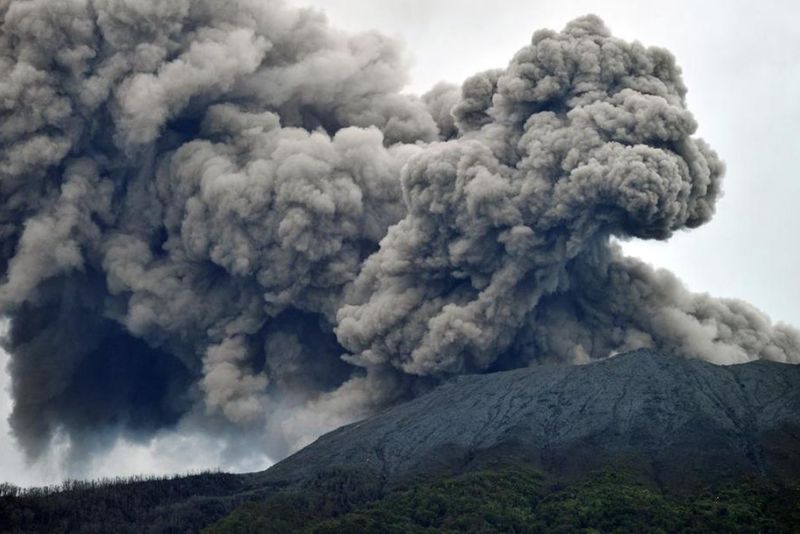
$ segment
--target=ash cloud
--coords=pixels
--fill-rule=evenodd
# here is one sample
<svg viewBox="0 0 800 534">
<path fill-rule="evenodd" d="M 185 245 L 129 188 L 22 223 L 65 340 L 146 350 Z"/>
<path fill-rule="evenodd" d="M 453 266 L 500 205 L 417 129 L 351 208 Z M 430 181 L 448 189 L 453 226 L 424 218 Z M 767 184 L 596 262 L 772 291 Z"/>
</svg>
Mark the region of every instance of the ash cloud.
<svg viewBox="0 0 800 534">
<path fill-rule="evenodd" d="M 442 83 L 421 97 L 403 94 L 407 63 L 399 43 L 375 33 L 351 35 L 331 29 L 318 11 L 291 9 L 276 1 L 146 0 L 13 0 L 0 3 L 0 306 L 12 323 L 4 345 L 9 352 L 14 406 L 10 426 L 32 459 L 43 453 L 55 434 L 69 437 L 75 458 L 107 444 L 109 435 L 142 441 L 185 420 L 214 434 L 255 436 L 276 459 L 330 428 L 419 393 L 454 374 L 491 371 L 549 361 L 580 363 L 643 346 L 726 364 L 755 359 L 800 362 L 800 333 L 770 320 L 745 303 L 689 293 L 672 275 L 623 256 L 613 239 L 662 239 L 710 220 L 720 191 L 722 163 L 696 133 L 679 70 L 669 52 L 615 39 L 596 16 L 577 18 L 561 32 L 538 31 L 507 67 L 475 74 L 460 87 Z"/>
</svg>

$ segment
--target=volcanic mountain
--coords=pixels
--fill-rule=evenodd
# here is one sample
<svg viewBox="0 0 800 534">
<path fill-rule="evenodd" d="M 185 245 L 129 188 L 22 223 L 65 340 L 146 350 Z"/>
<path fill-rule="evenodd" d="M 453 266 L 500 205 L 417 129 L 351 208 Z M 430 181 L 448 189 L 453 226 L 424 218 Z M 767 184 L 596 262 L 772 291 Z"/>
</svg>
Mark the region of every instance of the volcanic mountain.
<svg viewBox="0 0 800 534">
<path fill-rule="evenodd" d="M 389 522 L 401 530 L 424 528 L 446 529 L 443 517 L 463 517 L 486 505 L 523 503 L 523 512 L 493 509 L 467 523 L 451 525 L 451 530 L 503 531 L 549 529 L 576 518 L 574 509 L 553 507 L 595 498 L 599 492 L 621 502 L 601 502 L 596 508 L 607 523 L 600 525 L 596 516 L 585 516 L 569 528 L 599 528 L 728 529 L 747 520 L 753 529 L 783 530 L 800 522 L 793 500 L 800 497 L 800 366 L 762 361 L 724 367 L 641 349 L 582 366 L 543 365 L 496 373 L 456 377 L 426 394 L 370 418 L 337 429 L 265 471 L 243 475 L 209 474 L 183 478 L 106 484 L 74 484 L 61 490 L 0 497 L 0 530 L 12 532 L 195 531 L 213 524 L 212 532 L 379 531 Z M 600 472 L 631 475 L 641 487 L 614 480 L 570 490 Z M 701 489 L 744 482 L 746 489 L 722 492 Z M 425 508 L 424 513 L 396 511 L 408 506 Z M 389 518 L 380 507 L 385 502 L 393 515 Z M 730 510 L 744 510 L 744 516 L 730 516 Z M 678 493 L 683 500 L 663 500 Z M 776 515 L 787 514 L 777 525 Z M 435 501 L 434 511 L 424 507 Z"/>
<path fill-rule="evenodd" d="M 659 354 L 643 348 L 584 366 L 539 366 L 484 375 L 459 376 L 427 394 L 371 418 L 337 429 L 256 477 L 263 481 L 296 482 L 333 468 L 360 470 L 391 484 L 434 473 L 458 472 L 493 463 L 510 461 L 530 464 L 557 476 L 574 476 L 608 466 L 625 466 L 664 484 L 706 481 L 742 474 L 794 477 L 800 475 L 800 366 L 761 361 L 723 367 L 697 360 Z"/>
</svg>

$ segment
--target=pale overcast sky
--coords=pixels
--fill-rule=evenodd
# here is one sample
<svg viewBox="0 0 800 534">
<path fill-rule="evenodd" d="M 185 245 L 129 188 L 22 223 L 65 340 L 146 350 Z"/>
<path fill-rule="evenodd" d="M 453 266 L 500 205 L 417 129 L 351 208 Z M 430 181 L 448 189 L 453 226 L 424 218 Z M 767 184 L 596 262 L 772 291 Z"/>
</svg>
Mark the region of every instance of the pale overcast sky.
<svg viewBox="0 0 800 534">
<path fill-rule="evenodd" d="M 412 57 L 410 92 L 422 93 L 441 79 L 457 83 L 479 70 L 505 66 L 515 51 L 527 43 L 534 30 L 541 28 L 561 29 L 570 19 L 592 12 L 603 18 L 615 36 L 671 49 L 683 69 L 690 108 L 700 124 L 700 134 L 717 150 L 727 165 L 725 192 L 714 221 L 701 228 L 677 236 L 667 243 L 630 243 L 626 247 L 630 253 L 676 272 L 692 290 L 748 300 L 777 320 L 800 326 L 800 256 L 795 243 L 800 224 L 800 181 L 796 176 L 796 159 L 800 153 L 800 135 L 796 132 L 800 121 L 800 3 L 789 1 L 675 1 L 671 2 L 554 0 L 501 1 L 471 0 L 294 0 L 294 5 L 310 4 L 324 9 L 335 26 L 352 31 L 376 29 L 403 39 Z M 251 470 L 265 467 L 263 455 L 226 463 L 225 452 L 209 439 L 171 433 L 147 445 L 122 445 L 96 462 L 89 472 L 102 475 L 169 472 L 222 465 L 227 469 Z M 14 446 L 5 420 L 10 410 L 7 373 L 0 374 L 0 479 L 25 484 L 51 482 L 63 476 L 57 465 L 58 448 L 50 461 L 29 469 Z M 0 369 L 5 369 L 5 356 L 0 354 Z"/>
</svg>

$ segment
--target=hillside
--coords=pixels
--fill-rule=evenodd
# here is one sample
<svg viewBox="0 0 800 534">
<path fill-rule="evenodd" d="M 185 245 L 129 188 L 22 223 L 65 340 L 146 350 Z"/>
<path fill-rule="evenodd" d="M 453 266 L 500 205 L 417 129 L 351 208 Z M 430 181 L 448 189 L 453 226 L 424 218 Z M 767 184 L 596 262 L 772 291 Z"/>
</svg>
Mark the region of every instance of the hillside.
<svg viewBox="0 0 800 534">
<path fill-rule="evenodd" d="M 310 498 L 307 492 L 283 495 L 266 501 L 246 503 L 228 516 L 207 529 L 208 534 L 272 532 L 337 533 L 358 533 L 503 532 L 525 533 L 576 532 L 737 532 L 758 533 L 797 532 L 800 527 L 800 485 L 774 485 L 763 479 L 742 479 L 733 483 L 715 484 L 686 493 L 667 492 L 637 480 L 628 473 L 598 472 L 583 480 L 565 484 L 526 467 L 486 469 L 396 488 L 369 501 L 333 508 L 319 495 Z"/>
<path fill-rule="evenodd" d="M 330 433 L 264 472 L 244 475 L 211 474 L 185 479 L 73 486 L 57 492 L 6 493 L 0 497 L 1 532 L 183 532 L 209 526 L 215 532 L 307 530 L 318 532 L 375 531 L 387 520 L 400 531 L 447 530 L 507 531 L 510 525 L 528 525 L 530 532 L 559 528 L 632 528 L 647 524 L 670 530 L 714 529 L 752 531 L 791 531 L 800 528 L 797 479 L 800 472 L 800 367 L 762 361 L 726 367 L 639 350 L 585 366 L 542 366 L 484 375 L 458 377 L 423 396 Z"/>
<path fill-rule="evenodd" d="M 485 375 L 461 376 L 421 397 L 369 419 L 333 431 L 259 476 L 263 483 L 293 483 L 330 468 L 362 470 L 391 484 L 435 472 L 448 474 L 499 462 L 522 462 L 557 476 L 579 476 L 598 468 L 620 465 L 637 471 L 660 484 L 671 485 L 711 481 L 742 474 L 765 475 L 796 480 L 800 472 L 800 367 L 763 361 L 733 366 L 716 366 L 702 361 L 666 356 L 647 350 L 638 350 L 585 366 L 541 366 Z"/>
</svg>

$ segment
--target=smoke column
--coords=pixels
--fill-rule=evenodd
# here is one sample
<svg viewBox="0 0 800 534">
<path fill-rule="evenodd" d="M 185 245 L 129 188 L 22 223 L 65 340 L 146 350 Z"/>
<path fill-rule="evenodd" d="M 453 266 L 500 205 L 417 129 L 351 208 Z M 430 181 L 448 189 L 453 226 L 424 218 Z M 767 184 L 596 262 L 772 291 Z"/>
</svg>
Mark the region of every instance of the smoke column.
<svg viewBox="0 0 800 534">
<path fill-rule="evenodd" d="M 760 359 L 800 363 L 800 334 L 744 303 L 689 293 L 672 274 L 623 256 L 614 239 L 667 239 L 676 231 L 697 227 L 711 219 L 724 168 L 716 155 L 695 133 L 679 71 L 668 51 L 614 39 L 597 16 L 582 17 L 560 32 L 538 31 L 504 68 L 478 73 L 458 87 L 441 83 L 421 97 L 403 94 L 407 63 L 399 44 L 376 33 L 350 35 L 331 29 L 316 10 L 294 10 L 271 0 L 0 0 L 0 312 L 11 321 L 4 348 L 11 354 L 13 432 L 32 460 L 44 453 L 55 436 L 67 437 L 74 458 L 105 447 L 119 436 L 142 440 L 189 419 L 211 434 L 257 436 L 267 453 L 277 459 L 326 430 L 423 391 L 455 374 L 488 372 L 550 361 L 579 364 L 643 346 L 724 364 Z"/>
</svg>

